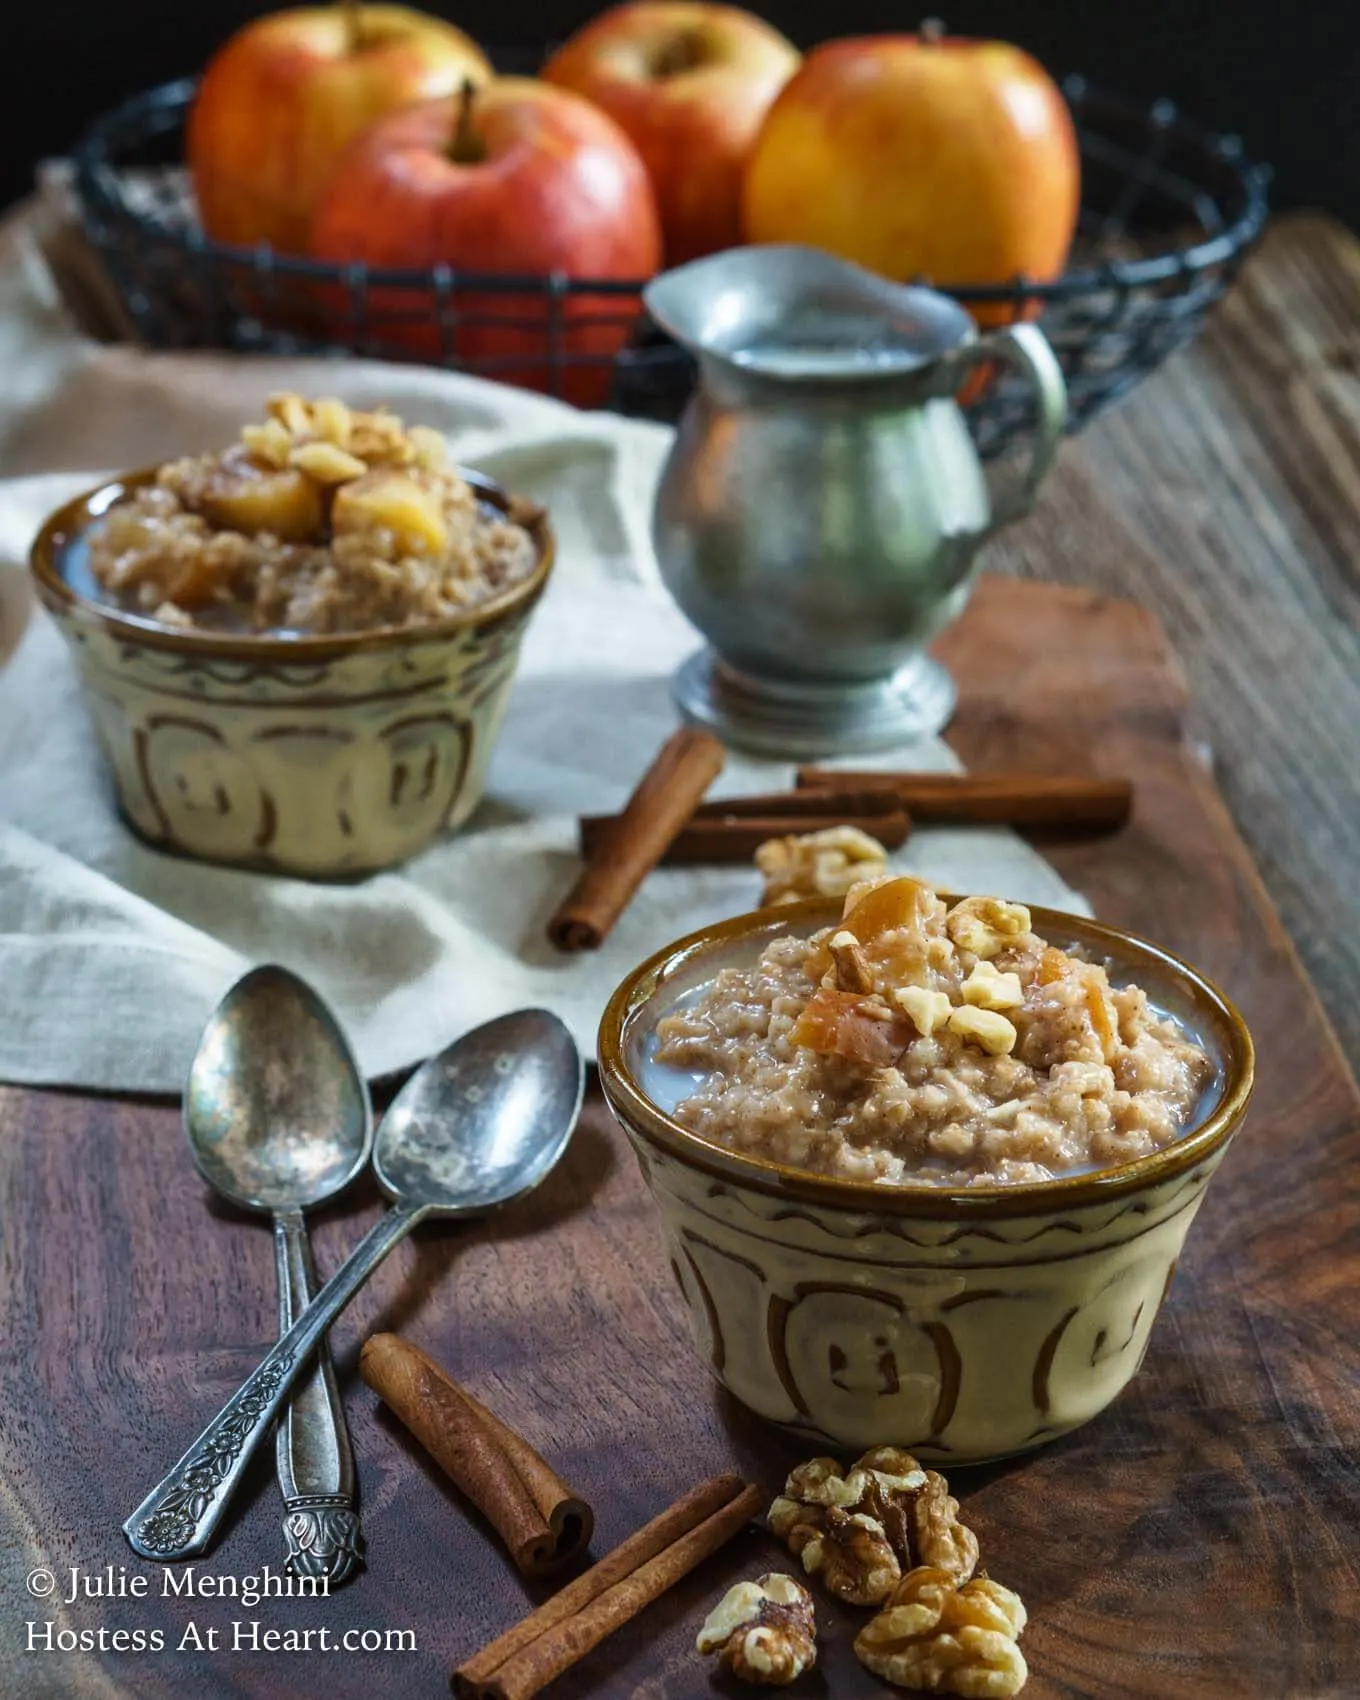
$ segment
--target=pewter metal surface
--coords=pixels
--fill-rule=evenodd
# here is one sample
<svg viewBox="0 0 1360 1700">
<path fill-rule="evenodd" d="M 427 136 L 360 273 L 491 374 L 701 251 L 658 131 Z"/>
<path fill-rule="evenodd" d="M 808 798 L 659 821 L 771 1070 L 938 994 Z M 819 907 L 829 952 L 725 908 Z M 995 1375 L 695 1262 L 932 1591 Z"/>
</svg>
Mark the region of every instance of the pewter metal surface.
<svg viewBox="0 0 1360 1700">
<path fill-rule="evenodd" d="M 362 1074 L 335 1017 L 309 986 L 283 968 L 270 965 L 249 972 L 227 993 L 205 1029 L 185 1092 L 185 1124 L 196 1166 L 210 1185 L 242 1207 L 273 1212 L 281 1336 L 308 1303 L 317 1281 L 302 1211 L 343 1188 L 367 1162 L 373 1141 L 370 1102 Z M 280 1417 L 276 1433 L 276 1473 L 285 1504 L 286 1569 L 294 1574 L 325 1575 L 338 1587 L 362 1566 L 363 1540 L 354 1506 L 355 1478 L 352 1450 L 328 1344 L 324 1338 Z M 325 1516 L 313 1508 L 324 1501 Z"/>
<path fill-rule="evenodd" d="M 913 699 L 889 686 L 964 605 L 980 548 L 1001 527 L 1028 511 L 1055 452 L 1065 416 L 1065 392 L 1056 358 L 1036 327 L 1020 324 L 978 339 L 964 310 L 932 291 L 900 286 L 813 250 L 773 246 L 738 250 L 693 263 L 652 281 L 643 296 L 655 319 L 699 358 L 700 382 L 679 427 L 655 499 L 652 531 L 663 582 L 724 664 L 741 676 L 748 713 L 738 716 L 708 693 L 710 712 L 746 729 L 749 748 L 762 720 L 788 731 L 787 693 L 798 685 L 823 688 L 821 717 L 800 705 L 803 740 L 760 745 L 786 755 L 880 746 L 893 719 L 915 731 L 942 724 L 940 683 Z M 1037 426 L 1030 464 L 993 497 L 955 397 L 977 367 L 1010 364 L 1028 377 L 1037 401 Z M 854 696 L 868 685 L 884 690 L 876 715 Z"/>
<path fill-rule="evenodd" d="M 209 1021 L 193 1063 L 185 1095 L 184 1117 L 194 1161 L 206 1181 L 225 1197 L 246 1208 L 265 1211 L 311 1207 L 341 1189 L 365 1166 L 371 1144 L 371 1111 L 362 1075 L 334 1015 L 305 983 L 281 967 L 270 965 L 252 970 L 231 988 Z"/>
<path fill-rule="evenodd" d="M 579 1111 L 584 1085 L 584 1066 L 566 1026 L 546 1011 L 532 1010 L 504 1016 L 472 1032 L 423 1066 L 407 1083 L 384 1117 L 375 1143 L 374 1168 L 381 1186 L 396 1201 L 418 1200 L 432 1208 L 453 1212 L 484 1211 L 535 1185 L 557 1159 Z M 543 1139 L 546 1126 L 566 1129 L 559 1146 Z"/>
<path fill-rule="evenodd" d="M 831 686 L 758 679 L 729 667 L 708 649 L 697 652 L 676 671 L 673 694 L 683 717 L 714 732 L 724 743 L 759 755 L 789 758 L 827 756 L 887 749 L 942 731 L 953 714 L 958 694 L 948 670 L 925 653 L 916 656 L 884 682 L 850 686 Z"/>
<path fill-rule="evenodd" d="M 579 1114 L 585 1081 L 585 1065 L 565 1025 L 548 1011 L 528 1010 L 498 1018 L 455 1042 L 413 1074 L 383 1119 L 376 1144 L 375 1169 L 394 1203 L 219 1413 L 122 1526 L 131 1546 L 143 1556 L 164 1561 L 190 1557 L 206 1549 L 251 1458 L 325 1332 L 389 1251 L 429 1214 L 473 1215 L 507 1202 L 540 1183 L 564 1152 Z"/>
<path fill-rule="evenodd" d="M 355 1508 L 356 1480 L 352 1446 L 328 1341 L 324 1335 L 307 1371 L 279 1417 L 275 1435 L 276 1475 L 285 1505 L 283 1528 L 288 1551 L 285 1569 L 293 1575 L 328 1576 L 331 1586 L 341 1586 L 363 1566 L 364 1545 L 359 1517 Z M 279 1291 L 279 1330 L 282 1337 L 310 1302 L 318 1284 L 310 1245 L 301 1211 L 275 1213 L 275 1244 Z"/>
</svg>

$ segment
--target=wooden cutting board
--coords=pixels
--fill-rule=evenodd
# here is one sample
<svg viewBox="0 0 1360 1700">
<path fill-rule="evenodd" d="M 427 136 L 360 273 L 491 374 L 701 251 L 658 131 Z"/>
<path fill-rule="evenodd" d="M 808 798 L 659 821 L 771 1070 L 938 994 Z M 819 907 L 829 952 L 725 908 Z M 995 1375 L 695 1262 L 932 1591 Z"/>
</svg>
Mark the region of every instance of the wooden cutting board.
<svg viewBox="0 0 1360 1700">
<path fill-rule="evenodd" d="M 207 1199 L 186 1157 L 174 1106 L 0 1088 L 0 1695 L 115 1700 L 440 1696 L 451 1665 L 523 1613 L 531 1599 L 490 1536 L 354 1376 L 358 1341 L 379 1326 L 413 1338 L 532 1440 L 597 1507 L 600 1553 L 705 1474 L 736 1467 L 774 1493 L 797 1452 L 714 1387 L 689 1345 L 652 1209 L 626 1145 L 595 1096 L 565 1162 L 538 1194 L 491 1224 L 425 1229 L 392 1257 L 335 1331 L 359 1466 L 370 1570 L 331 1600 L 269 1599 L 250 1607 L 222 1590 L 283 1562 L 280 1508 L 267 1452 L 207 1563 L 167 1572 L 132 1558 L 121 1521 L 251 1366 L 275 1324 L 270 1230 Z M 1134 606 L 1076 591 L 988 579 L 941 647 L 963 686 L 954 742 L 970 765 L 1092 766 L 1136 778 L 1136 818 L 1118 838 L 1044 848 L 1106 918 L 1149 933 L 1204 968 L 1240 1002 L 1260 1047 L 1256 1105 L 1205 1202 L 1140 1376 L 1106 1415 L 1035 1456 L 954 1476 L 990 1571 L 1025 1596 L 1031 1700 L 1360 1695 L 1360 1369 L 1360 1101 L 1327 1024 L 1227 814 L 1183 735 L 1186 696 L 1156 625 Z M 711 1676 L 690 1648 L 703 1611 L 732 1580 L 785 1562 L 770 1538 L 753 1531 L 585 1661 L 552 1695 L 679 1697 L 709 1693 Z M 820 1605 L 822 1664 L 792 1692 L 848 1700 L 887 1692 L 850 1655 L 856 1614 Z M 67 1592 L 70 1567 L 149 1577 L 149 1596 L 54 1603 L 29 1596 L 25 1575 L 46 1564 Z M 409 1634 L 414 1651 L 251 1650 L 250 1627 Z M 317 1224 L 318 1259 L 328 1272 L 380 1209 L 371 1186 Z M 99 1629 L 160 1631 L 162 1651 L 98 1650 Z M 90 1651 L 42 1651 L 48 1625 L 94 1638 Z"/>
</svg>

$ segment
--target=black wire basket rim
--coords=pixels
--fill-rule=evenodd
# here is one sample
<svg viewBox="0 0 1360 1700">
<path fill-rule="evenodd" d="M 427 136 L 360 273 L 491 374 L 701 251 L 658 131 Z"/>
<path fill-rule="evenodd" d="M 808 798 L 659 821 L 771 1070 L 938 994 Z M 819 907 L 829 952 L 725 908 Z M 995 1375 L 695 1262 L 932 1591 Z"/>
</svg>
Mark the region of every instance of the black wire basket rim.
<svg viewBox="0 0 1360 1700">
<path fill-rule="evenodd" d="M 184 78 L 150 88 L 125 100 L 92 124 L 72 150 L 77 190 L 87 205 L 151 229 L 196 261 L 215 261 L 251 269 L 259 275 L 298 278 L 359 291 L 372 287 L 419 290 L 443 299 L 458 291 L 517 292 L 563 298 L 583 295 L 636 297 L 651 278 L 625 280 L 568 276 L 563 272 L 515 274 L 476 272 L 442 265 L 431 268 L 371 268 L 363 261 L 336 263 L 278 252 L 266 243 L 251 247 L 216 242 L 200 232 L 186 233 L 149 214 L 132 214 L 101 186 L 100 173 L 113 169 L 111 157 L 120 129 L 152 106 L 166 113 L 189 108 L 198 79 Z M 1193 276 L 1226 263 L 1254 243 L 1266 224 L 1269 167 L 1247 160 L 1239 137 L 1218 134 L 1182 117 L 1172 101 L 1161 99 L 1146 103 L 1093 86 L 1075 73 L 1061 82 L 1066 97 L 1099 103 L 1111 117 L 1150 120 L 1167 134 L 1195 144 L 1237 173 L 1246 196 L 1243 209 L 1227 228 L 1183 248 L 1134 260 L 1108 262 L 1041 283 L 1018 275 L 1005 284 L 935 286 L 964 303 L 1010 306 L 1061 301 L 1097 290 L 1131 291 Z M 930 279 L 918 276 L 909 281 L 930 287 Z"/>
</svg>

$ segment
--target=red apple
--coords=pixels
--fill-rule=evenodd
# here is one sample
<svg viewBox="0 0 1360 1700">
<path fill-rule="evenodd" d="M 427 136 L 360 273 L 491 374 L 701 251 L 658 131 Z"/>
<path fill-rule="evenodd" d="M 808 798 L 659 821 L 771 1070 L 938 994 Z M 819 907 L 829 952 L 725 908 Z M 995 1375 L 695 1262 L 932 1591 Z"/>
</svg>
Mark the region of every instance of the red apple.
<svg viewBox="0 0 1360 1700">
<path fill-rule="evenodd" d="M 244 26 L 211 60 L 199 86 L 187 126 L 188 159 L 204 230 L 217 241 L 248 246 L 267 241 L 279 252 L 304 254 L 317 197 L 345 146 L 375 119 L 415 101 L 452 94 L 467 81 L 485 82 L 492 69 L 474 42 L 449 23 L 399 5 L 363 5 L 347 0 L 337 5 L 279 12 Z"/>
<path fill-rule="evenodd" d="M 334 262 L 362 261 L 374 267 L 429 268 L 440 265 L 477 273 L 637 282 L 650 276 L 660 265 L 661 239 L 655 203 L 644 165 L 627 137 L 604 112 L 566 91 L 530 79 L 505 78 L 458 98 L 426 103 L 380 121 L 343 156 L 317 210 L 311 247 L 316 258 Z M 582 405 L 602 403 L 608 391 L 610 359 L 622 345 L 641 309 L 636 292 L 579 295 L 551 303 L 546 295 L 480 291 L 474 285 L 452 291 L 453 322 L 441 330 L 434 297 L 375 287 L 368 294 L 371 314 L 396 316 L 376 327 L 385 342 L 424 359 L 453 361 L 529 387 L 553 389 Z M 591 364 L 564 367 L 565 383 L 545 359 L 552 338 L 566 357 L 594 356 Z"/>
<path fill-rule="evenodd" d="M 747 166 L 744 197 L 745 234 L 751 242 L 793 242 L 817 246 L 899 281 L 924 276 L 937 286 L 1007 282 L 1018 275 L 1048 281 L 1062 272 L 1074 232 L 1079 202 L 1079 156 L 1072 120 L 1062 95 L 1039 64 L 1018 48 L 998 42 L 943 38 L 925 32 L 917 36 L 882 36 L 831 42 L 810 53 L 768 114 Z M 1015 316 L 1004 309 L 976 315 L 985 322 Z"/>
<path fill-rule="evenodd" d="M 605 12 L 581 30 L 552 57 L 541 73 L 545 79 L 590 98 L 613 116 L 637 145 L 651 176 L 661 216 L 667 263 L 674 265 L 740 241 L 741 181 L 746 158 L 771 102 L 800 62 L 793 44 L 759 18 L 739 8 L 697 0 L 634 0 Z"/>
</svg>

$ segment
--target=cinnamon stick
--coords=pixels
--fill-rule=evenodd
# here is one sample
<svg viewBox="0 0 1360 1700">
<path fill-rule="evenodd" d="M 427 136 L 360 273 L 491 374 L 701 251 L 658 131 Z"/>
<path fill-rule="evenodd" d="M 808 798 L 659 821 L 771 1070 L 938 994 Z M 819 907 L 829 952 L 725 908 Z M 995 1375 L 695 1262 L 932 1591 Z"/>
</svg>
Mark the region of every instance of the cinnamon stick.
<svg viewBox="0 0 1360 1700">
<path fill-rule="evenodd" d="M 360 1375 L 498 1531 L 522 1575 L 539 1578 L 561 1569 L 588 1546 L 595 1525 L 591 1507 L 562 1482 L 538 1453 L 414 1345 L 386 1332 L 368 1338 L 360 1352 Z"/>
<path fill-rule="evenodd" d="M 892 793 L 878 793 L 886 801 L 883 808 L 838 807 L 817 812 L 790 810 L 761 815 L 737 813 L 728 816 L 717 812 L 722 805 L 706 805 L 697 811 L 672 841 L 661 861 L 666 865 L 749 862 L 758 846 L 770 839 L 811 832 L 837 825 L 857 827 L 890 849 L 900 847 L 910 835 L 911 821 Z M 613 825 L 616 817 L 583 817 L 579 824 L 582 853 L 589 855 Z M 819 793 L 807 792 L 808 797 L 818 797 Z"/>
<path fill-rule="evenodd" d="M 763 1501 L 758 1489 L 729 1474 L 702 1482 L 522 1621 L 454 1670 L 453 1685 L 461 1700 L 529 1700 L 726 1543 L 758 1513 Z"/>
<path fill-rule="evenodd" d="M 673 734 L 665 743 L 609 832 L 602 834 L 576 884 L 550 920 L 547 936 L 560 950 L 573 951 L 598 948 L 649 871 L 656 866 L 724 764 L 720 740 L 702 729 L 686 727 Z"/>
<path fill-rule="evenodd" d="M 890 788 L 915 821 L 936 824 L 988 824 L 1086 831 L 1114 831 L 1128 822 L 1134 789 L 1129 779 L 1074 775 L 1033 774 L 1015 771 L 977 774 L 956 774 L 841 770 L 805 766 L 797 772 L 797 785 L 805 789 Z"/>
<path fill-rule="evenodd" d="M 794 816 L 812 823 L 832 824 L 850 815 L 893 814 L 901 808 L 900 801 L 891 786 L 843 787 L 829 786 L 722 798 L 700 804 L 693 812 L 691 821 L 748 817 Z"/>
</svg>

